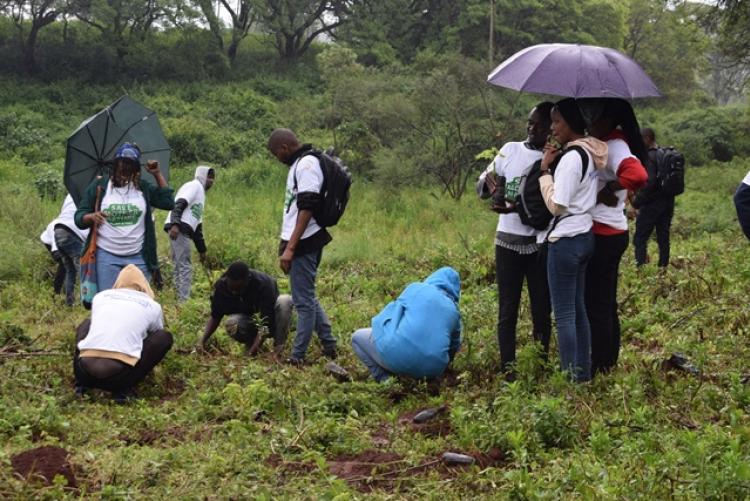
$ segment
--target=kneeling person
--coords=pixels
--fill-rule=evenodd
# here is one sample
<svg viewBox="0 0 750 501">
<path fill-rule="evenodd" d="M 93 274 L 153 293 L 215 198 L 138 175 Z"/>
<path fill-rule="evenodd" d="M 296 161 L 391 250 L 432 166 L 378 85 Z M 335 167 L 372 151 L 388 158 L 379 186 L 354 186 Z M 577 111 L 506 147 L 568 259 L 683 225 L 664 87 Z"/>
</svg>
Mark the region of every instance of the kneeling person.
<svg viewBox="0 0 750 501">
<path fill-rule="evenodd" d="M 154 299 L 154 294 L 141 270 L 131 263 L 120 272 L 112 288 L 99 293 L 93 298 L 91 319 L 83 322 L 78 328 L 76 334 L 77 345 L 74 357 L 74 370 L 77 393 L 82 394 L 88 388 L 98 388 L 112 392 L 116 401 L 123 402 L 131 392 L 164 357 L 173 344 L 172 334 L 164 329 L 162 308 Z"/>
<path fill-rule="evenodd" d="M 439 377 L 453 359 L 461 344 L 461 318 L 458 306 L 460 295 L 460 277 L 453 268 L 444 267 L 431 274 L 425 281 L 410 284 L 395 301 L 391 302 L 376 316 L 372 318 L 371 328 L 360 329 L 353 334 L 352 345 L 354 352 L 368 368 L 373 378 L 378 382 L 382 382 L 392 375 L 405 375 L 420 379 Z"/>
<path fill-rule="evenodd" d="M 217 329 L 223 317 L 228 316 L 225 325 L 228 334 L 236 340 L 245 344 L 250 354 L 256 354 L 265 337 L 258 335 L 258 327 L 267 327 L 269 336 L 273 336 L 275 354 L 280 355 L 284 348 L 288 334 L 293 304 L 291 296 L 279 294 L 275 279 L 266 274 L 249 268 L 244 262 L 239 261 L 231 264 L 227 270 L 214 286 L 214 292 L 211 298 L 211 315 L 207 321 L 203 334 L 199 342 L 199 348 L 204 349 L 206 343 Z M 256 320 L 255 316 L 259 316 L 260 326 Z"/>
</svg>

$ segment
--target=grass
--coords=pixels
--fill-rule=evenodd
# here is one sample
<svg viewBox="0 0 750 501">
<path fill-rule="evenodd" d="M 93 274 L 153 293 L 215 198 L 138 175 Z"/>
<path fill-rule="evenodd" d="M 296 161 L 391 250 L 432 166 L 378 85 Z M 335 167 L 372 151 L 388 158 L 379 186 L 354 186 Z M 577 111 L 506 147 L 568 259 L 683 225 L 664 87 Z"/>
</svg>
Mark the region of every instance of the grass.
<svg viewBox="0 0 750 501">
<path fill-rule="evenodd" d="M 636 271 L 630 247 L 623 261 L 620 292 L 624 344 L 618 370 L 587 385 L 572 385 L 552 368 L 543 366 L 530 343 L 530 315 L 524 304 L 519 325 L 518 381 L 508 385 L 495 376 L 499 358 L 494 331 L 497 303 L 492 245 L 496 216 L 471 195 L 456 203 L 426 185 L 395 194 L 365 183 L 354 184 L 351 205 L 324 256 L 317 289 L 342 347 L 342 364 L 354 372 L 355 382 L 340 384 L 325 374 L 318 346 L 311 345 L 311 365 L 303 370 L 273 364 L 267 357 L 245 359 L 239 346 L 219 331 L 214 354 L 200 356 L 191 353 L 208 313 L 208 277 L 197 272 L 192 300 L 179 307 L 169 286 L 159 296 L 176 342 L 173 350 L 140 389 L 143 399 L 122 408 L 100 394 L 81 402 L 73 396 L 70 362 L 74 328 L 87 314 L 82 308 L 66 309 L 60 297 L 53 298 L 48 276 L 52 265 L 37 237 L 62 200 L 38 200 L 30 173 L 7 161 L 0 163 L 0 196 L 4 202 L 0 220 L 6 235 L 0 242 L 0 339 L 14 338 L 22 350 L 51 352 L 46 356 L 0 357 L 0 496 L 7 498 L 95 497 L 104 499 L 359 498 L 367 479 L 350 484 L 330 473 L 337 456 L 379 448 L 402 458 L 390 468 L 395 480 L 373 474 L 370 485 L 376 498 L 643 499 L 741 499 L 750 496 L 750 385 L 744 380 L 750 364 L 747 294 L 750 271 L 746 240 L 738 228 L 730 196 L 750 165 L 742 161 L 689 171 L 687 193 L 679 198 L 674 225 L 673 263 L 666 276 L 659 276 L 653 266 Z M 436 395 L 425 386 L 404 381 L 381 386 L 371 383 L 349 347 L 349 336 L 411 282 L 448 263 L 461 273 L 465 344 L 455 363 L 455 380 Z M 289 284 L 275 264 L 285 169 L 265 158 L 252 158 L 229 169 L 219 169 L 215 188 L 208 193 L 205 230 L 210 255 L 225 265 L 238 257 L 277 277 L 283 292 Z M 41 445 L 57 445 L 70 451 L 79 484 L 78 492 L 14 477 L 10 457 Z M 491 467 L 452 471 L 408 469 L 440 456 L 443 451 L 486 452 L 496 447 L 505 459 Z M 448 435 L 430 436 L 414 432 L 398 418 L 411 410 L 448 403 Z M 674 352 L 684 353 L 703 371 L 701 378 L 662 369 L 662 362 Z M 169 279 L 166 234 L 159 233 L 159 252 Z M 174 169 L 171 183 L 176 186 L 193 176 L 190 169 Z"/>
</svg>

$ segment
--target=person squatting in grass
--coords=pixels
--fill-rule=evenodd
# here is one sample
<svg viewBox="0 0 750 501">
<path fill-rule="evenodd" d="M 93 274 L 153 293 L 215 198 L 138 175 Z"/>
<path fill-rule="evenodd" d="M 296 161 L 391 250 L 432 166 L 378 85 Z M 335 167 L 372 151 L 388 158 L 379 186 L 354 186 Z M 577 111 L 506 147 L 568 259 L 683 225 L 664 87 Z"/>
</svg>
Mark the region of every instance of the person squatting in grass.
<svg viewBox="0 0 750 501">
<path fill-rule="evenodd" d="M 422 282 L 416 282 L 408 285 L 398 298 L 386 306 L 379 314 L 372 318 L 371 327 L 357 330 L 352 336 L 351 342 L 353 350 L 377 382 L 383 382 L 393 375 L 404 375 L 419 379 L 439 377 L 443 373 L 461 346 L 461 317 L 458 305 L 460 298 L 460 276 L 453 268 L 443 267 L 433 273 Z"/>
<path fill-rule="evenodd" d="M 595 138 L 586 135 L 585 124 L 575 100 L 569 97 L 557 102 L 551 112 L 551 135 L 563 148 L 558 147 L 550 143 L 545 146 L 541 167 L 544 174 L 538 179 L 545 203 L 554 217 L 546 237 L 549 242 L 548 255 L 548 276 L 552 306 L 556 321 L 560 358 L 562 370 L 569 372 L 575 381 L 582 382 L 591 380 L 591 332 L 585 304 L 585 281 L 587 265 L 594 251 L 591 209 L 596 205 L 597 187 L 597 170 L 605 167 L 607 160 L 607 144 Z"/>
<path fill-rule="evenodd" d="M 541 345 L 542 352 L 547 355 L 551 331 L 551 310 L 547 274 L 547 258 L 546 243 L 536 242 L 540 231 L 523 223 L 517 212 L 515 202 L 522 179 L 534 163 L 542 158 L 542 151 L 550 129 L 550 113 L 553 106 L 552 102 L 543 102 L 536 105 L 527 116 L 527 139 L 523 142 L 510 142 L 503 145 L 495 159 L 480 176 L 476 186 L 478 195 L 482 198 L 492 197 L 503 201 L 499 206 L 496 202 L 491 209 L 499 213 L 495 239 L 496 279 L 499 300 L 497 330 L 501 361 L 501 370 L 510 381 L 514 378 L 512 368 L 516 353 L 516 328 L 524 278 L 527 284 L 533 325 L 533 340 Z"/>
<path fill-rule="evenodd" d="M 83 247 L 84 240 L 88 237 L 89 229 L 79 229 L 75 224 L 74 216 L 77 209 L 71 194 L 66 194 L 59 216 L 52 223 L 54 230 L 54 242 L 65 271 L 65 301 L 68 306 L 73 306 L 76 301 L 76 292 L 75 287 L 77 276 L 79 272 L 79 260 Z"/>
<path fill-rule="evenodd" d="M 659 255 L 658 267 L 664 271 L 669 264 L 670 252 L 670 231 L 675 205 L 675 196 L 669 195 L 659 189 L 658 170 L 659 149 L 653 129 L 644 126 L 641 130 L 643 140 L 646 146 L 648 158 L 646 164 L 648 175 L 648 182 L 642 189 L 637 192 L 632 204 L 637 211 L 635 232 L 633 240 L 636 263 L 640 266 L 646 264 L 648 257 L 647 250 L 648 242 L 655 228 Z"/>
<path fill-rule="evenodd" d="M 314 330 L 321 341 L 323 354 L 329 358 L 335 359 L 337 342 L 332 333 L 330 322 L 316 295 L 315 283 L 323 249 L 332 239 L 327 230 L 316 223 L 313 212 L 321 200 L 320 192 L 324 181 L 323 172 L 319 160 L 311 154 L 312 146 L 308 144 L 302 145 L 292 130 L 280 128 L 273 131 L 267 143 L 268 150 L 282 163 L 289 166 L 283 212 L 279 251 L 279 263 L 282 270 L 289 278 L 293 302 L 298 317 L 296 334 L 291 355 L 286 362 L 295 365 L 302 365 Z"/>
<path fill-rule="evenodd" d="M 195 171 L 195 178 L 181 186 L 175 196 L 175 202 L 174 209 L 168 214 L 164 227 L 170 238 L 171 254 L 174 266 L 174 284 L 179 302 L 184 302 L 190 297 L 193 272 L 191 258 L 191 240 L 193 241 L 200 257 L 201 262 L 205 264 L 206 252 L 206 246 L 203 235 L 203 218 L 205 207 L 206 192 L 211 188 L 215 180 L 215 172 L 213 168 L 206 166 L 198 166 Z"/>
<path fill-rule="evenodd" d="M 628 225 L 625 209 L 628 191 L 636 191 L 646 184 L 649 177 L 643 164 L 647 161 L 647 152 L 640 133 L 640 127 L 631 105 L 623 99 L 583 99 L 578 101 L 582 114 L 587 121 L 589 134 L 607 143 L 607 163 L 605 169 L 597 170 L 597 203 L 590 212 L 593 220 L 594 252 L 587 266 L 585 292 L 586 309 L 591 329 L 591 346 L 592 376 L 600 372 L 608 372 L 616 365 L 619 355 L 621 334 L 617 300 L 619 266 L 629 241 Z"/>
<path fill-rule="evenodd" d="M 135 386 L 144 379 L 169 351 L 173 342 L 172 334 L 164 329 L 164 321 L 161 305 L 154 300 L 154 294 L 141 270 L 131 263 L 123 268 L 112 287 L 95 295 L 92 302 L 91 317 L 80 324 L 76 332 L 76 347 L 73 360 L 76 394 L 83 395 L 87 388 L 97 388 L 112 392 L 114 399 L 121 403 L 130 397 Z"/>
<path fill-rule="evenodd" d="M 279 357 L 284 349 L 289 330 L 292 311 L 292 297 L 288 295 L 279 295 L 276 280 L 267 274 L 250 269 L 245 262 L 238 261 L 231 264 L 215 285 L 211 300 L 211 312 L 198 345 L 198 350 L 204 350 L 207 342 L 219 326 L 223 317 L 228 316 L 225 325 L 226 332 L 236 340 L 245 344 L 249 354 L 255 355 L 265 339 L 263 333 L 259 332 L 259 327 L 265 327 L 268 336 L 274 339 L 274 354 Z"/>
<path fill-rule="evenodd" d="M 124 143 L 117 149 L 111 174 L 96 179 L 86 188 L 75 215 L 75 224 L 82 229 L 94 227 L 97 234 L 96 267 L 98 292 L 111 288 L 121 270 L 130 263 L 136 265 L 149 280 L 152 272 L 158 269 L 155 228 L 152 216 L 152 206 L 166 211 L 174 208 L 173 192 L 160 172 L 158 161 L 147 161 L 147 170 L 154 178 L 156 186 L 141 179 L 141 152 L 135 144 Z M 100 208 L 95 207 L 97 188 L 101 188 Z M 91 237 L 90 233 L 83 251 L 89 246 Z"/>
</svg>

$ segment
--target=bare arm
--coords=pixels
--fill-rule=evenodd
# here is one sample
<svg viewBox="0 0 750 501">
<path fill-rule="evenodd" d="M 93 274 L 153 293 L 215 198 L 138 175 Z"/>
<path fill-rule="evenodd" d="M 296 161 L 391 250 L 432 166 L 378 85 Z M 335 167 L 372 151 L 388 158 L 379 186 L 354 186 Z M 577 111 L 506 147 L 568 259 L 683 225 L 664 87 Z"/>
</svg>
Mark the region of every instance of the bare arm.
<svg viewBox="0 0 750 501">
<path fill-rule="evenodd" d="M 294 253 L 299 242 L 313 216 L 313 211 L 308 209 L 299 210 L 295 226 L 287 245 L 280 259 L 280 267 L 285 274 L 288 274 L 291 266 L 291 262 L 294 256 Z"/>
<path fill-rule="evenodd" d="M 205 345 L 210 338 L 218 328 L 220 324 L 220 320 L 215 319 L 213 316 L 209 316 L 205 326 L 203 334 L 199 342 L 199 348 L 205 348 Z"/>
</svg>

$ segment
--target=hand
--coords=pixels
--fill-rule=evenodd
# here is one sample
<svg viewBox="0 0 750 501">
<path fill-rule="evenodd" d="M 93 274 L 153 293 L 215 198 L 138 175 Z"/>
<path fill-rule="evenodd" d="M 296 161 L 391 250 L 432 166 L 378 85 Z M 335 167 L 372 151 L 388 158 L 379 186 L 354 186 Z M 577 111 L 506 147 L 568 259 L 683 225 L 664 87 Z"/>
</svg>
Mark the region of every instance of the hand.
<svg viewBox="0 0 750 501">
<path fill-rule="evenodd" d="M 207 353 L 206 346 L 202 339 L 195 345 L 195 351 L 199 354 L 203 355 Z"/>
<path fill-rule="evenodd" d="M 291 263 L 294 256 L 294 251 L 287 247 L 279 259 L 279 263 L 280 267 L 285 274 L 289 274 L 291 267 Z"/>
<path fill-rule="evenodd" d="M 170 228 L 168 233 L 171 240 L 176 240 L 180 233 L 179 225 L 175 224 L 173 224 Z"/>
<path fill-rule="evenodd" d="M 155 177 L 160 174 L 159 163 L 158 161 L 154 160 L 148 160 L 146 166 L 147 171 Z"/>
<path fill-rule="evenodd" d="M 543 153 L 541 164 L 541 171 L 547 171 L 556 158 L 563 152 L 559 149 L 554 146 L 554 145 L 547 143 L 544 148 Z"/>
<path fill-rule="evenodd" d="M 619 201 L 615 193 L 606 186 L 598 192 L 597 197 L 597 202 L 609 207 L 616 207 Z"/>
<path fill-rule="evenodd" d="M 638 210 L 631 206 L 628 206 L 626 210 L 626 215 L 628 219 L 632 220 L 636 218 L 638 214 Z"/>
<path fill-rule="evenodd" d="M 86 223 L 91 226 L 104 224 L 106 222 L 107 214 L 101 211 L 85 214 L 82 220 Z"/>
<path fill-rule="evenodd" d="M 489 193 L 494 194 L 497 189 L 497 182 L 496 177 L 494 172 L 489 172 L 485 177 L 485 184 Z"/>
</svg>

